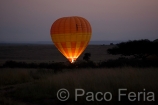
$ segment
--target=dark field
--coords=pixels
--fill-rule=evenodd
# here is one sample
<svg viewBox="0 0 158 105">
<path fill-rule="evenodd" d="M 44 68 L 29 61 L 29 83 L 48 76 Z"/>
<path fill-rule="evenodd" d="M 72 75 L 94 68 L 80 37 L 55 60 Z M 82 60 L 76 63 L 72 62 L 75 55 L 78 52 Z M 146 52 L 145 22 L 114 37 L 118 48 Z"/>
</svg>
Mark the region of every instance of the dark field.
<svg viewBox="0 0 158 105">
<path fill-rule="evenodd" d="M 0 45 L 0 61 L 2 62 L 8 60 L 22 61 L 35 62 L 33 61 L 40 62 L 47 62 L 51 61 L 60 62 L 66 62 L 67 60 L 56 48 L 54 45 Z M 84 53 L 87 53 L 85 52 L 91 53 L 91 60 L 96 62 L 110 59 L 114 59 L 118 57 L 119 56 L 114 56 L 107 54 L 106 50 L 109 48 L 113 47 L 109 45 L 89 45 L 79 58 L 76 60 L 82 60 Z"/>
<path fill-rule="evenodd" d="M 146 67 L 144 68 L 124 66 L 125 67 L 105 68 L 107 67 L 101 68 L 82 68 L 64 69 L 58 73 L 54 73 L 53 69 L 39 68 L 0 68 L 0 105 L 119 105 L 128 105 L 126 104 L 133 105 L 158 105 L 157 101 L 158 101 L 158 68 L 156 67 Z M 0 61 L 2 66 L 6 61 L 11 60 L 21 62 L 34 62 L 38 63 L 43 62 L 67 62 L 66 58 L 62 55 L 58 51 L 53 45 L 0 45 Z M 94 62 L 106 61 L 110 59 L 116 59 L 120 56 L 115 56 L 107 54 L 107 49 L 113 47 L 112 45 L 89 45 L 82 55 L 78 58 L 78 62 L 82 60 L 84 53 L 91 53 L 90 59 Z M 95 100 L 88 102 L 86 100 L 86 93 L 83 97 L 79 97 L 77 102 L 75 99 L 75 89 L 85 89 L 85 92 L 92 92 L 96 93 L 99 92 L 104 92 L 102 93 L 108 92 L 112 93 L 112 100 L 108 102 L 104 100 L 100 102 Z M 130 102 L 127 96 L 123 97 L 119 103 L 118 100 L 118 89 L 127 89 L 126 94 L 133 92 L 137 94 L 139 92 L 143 93 L 140 96 L 136 95 L 136 101 Z M 70 97 L 66 102 L 62 102 L 57 99 L 57 91 L 62 88 L 67 89 L 70 93 Z M 147 101 L 148 97 L 148 92 L 154 92 L 154 101 L 149 102 Z M 98 98 L 102 98 L 100 94 Z M 140 101 L 137 100 L 140 98 Z"/>
</svg>

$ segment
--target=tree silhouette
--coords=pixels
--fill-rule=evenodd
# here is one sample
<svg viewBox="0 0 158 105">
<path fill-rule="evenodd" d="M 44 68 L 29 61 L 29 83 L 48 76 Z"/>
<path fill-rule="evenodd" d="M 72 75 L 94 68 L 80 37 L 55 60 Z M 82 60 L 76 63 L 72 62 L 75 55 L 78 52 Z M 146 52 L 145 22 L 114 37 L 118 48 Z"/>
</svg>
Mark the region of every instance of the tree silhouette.
<svg viewBox="0 0 158 105">
<path fill-rule="evenodd" d="M 92 53 L 85 53 L 83 57 L 83 61 L 84 60 L 88 62 L 90 60 L 91 54 Z"/>
<path fill-rule="evenodd" d="M 152 42 L 146 39 L 144 40 L 136 40 L 132 41 L 124 42 L 117 44 L 118 45 L 110 49 L 108 49 L 108 53 L 111 54 L 115 55 L 119 54 L 125 56 L 129 56 L 133 55 L 135 58 L 142 59 L 147 59 L 145 58 L 149 56 L 150 55 L 158 53 L 156 52 L 158 51 L 154 48 L 157 48 L 157 44 L 155 44 Z"/>
<path fill-rule="evenodd" d="M 153 41 L 153 54 L 158 56 L 158 39 L 157 39 Z"/>
</svg>

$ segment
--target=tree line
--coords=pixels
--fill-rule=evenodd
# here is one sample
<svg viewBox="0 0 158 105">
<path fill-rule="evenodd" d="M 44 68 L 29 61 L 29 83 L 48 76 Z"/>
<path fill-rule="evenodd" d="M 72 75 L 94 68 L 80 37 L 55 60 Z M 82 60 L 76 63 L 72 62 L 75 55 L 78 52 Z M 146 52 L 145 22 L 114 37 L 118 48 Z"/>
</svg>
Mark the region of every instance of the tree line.
<svg viewBox="0 0 158 105">
<path fill-rule="evenodd" d="M 142 40 L 136 40 L 132 41 L 124 42 L 118 44 L 114 47 L 112 48 L 107 50 L 108 53 L 111 54 L 116 55 L 120 54 L 120 55 L 125 57 L 129 56 L 133 56 L 134 58 L 139 59 L 145 60 L 147 57 L 152 56 L 157 56 L 158 58 L 158 40 L 152 41 L 150 41 L 146 39 Z"/>
</svg>

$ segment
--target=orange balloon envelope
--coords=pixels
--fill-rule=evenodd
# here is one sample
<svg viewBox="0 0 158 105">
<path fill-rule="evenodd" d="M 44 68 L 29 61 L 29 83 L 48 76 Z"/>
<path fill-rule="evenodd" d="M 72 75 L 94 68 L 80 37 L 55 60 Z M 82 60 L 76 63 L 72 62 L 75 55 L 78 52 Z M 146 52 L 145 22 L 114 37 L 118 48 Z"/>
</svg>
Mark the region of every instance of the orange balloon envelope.
<svg viewBox="0 0 158 105">
<path fill-rule="evenodd" d="M 65 17 L 57 19 L 52 25 L 52 26 L 50 31 L 52 40 L 54 43 L 54 44 L 61 53 L 72 63 L 76 60 L 85 49 L 87 46 L 89 42 L 91 37 L 92 31 L 90 24 L 87 20 L 81 17 L 75 16 L 71 17 Z"/>
</svg>

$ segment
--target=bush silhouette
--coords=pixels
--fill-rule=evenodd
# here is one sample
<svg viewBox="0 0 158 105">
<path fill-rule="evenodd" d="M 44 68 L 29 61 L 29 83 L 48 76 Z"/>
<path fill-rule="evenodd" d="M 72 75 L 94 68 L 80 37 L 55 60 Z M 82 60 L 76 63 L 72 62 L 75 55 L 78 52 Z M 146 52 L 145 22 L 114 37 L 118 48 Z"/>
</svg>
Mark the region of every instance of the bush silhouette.
<svg viewBox="0 0 158 105">
<path fill-rule="evenodd" d="M 83 57 L 83 61 L 84 60 L 88 62 L 90 60 L 91 54 L 92 53 L 85 53 Z"/>
<path fill-rule="evenodd" d="M 111 54 L 115 55 L 120 54 L 124 56 L 131 56 L 131 55 L 138 59 L 145 59 L 150 55 L 157 54 L 157 43 L 152 42 L 146 39 L 144 40 L 136 40 L 132 41 L 124 42 L 117 44 L 118 45 L 110 49 L 108 49 L 108 53 Z"/>
</svg>

